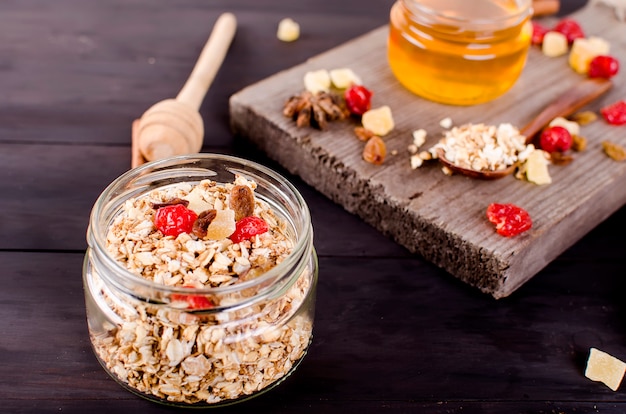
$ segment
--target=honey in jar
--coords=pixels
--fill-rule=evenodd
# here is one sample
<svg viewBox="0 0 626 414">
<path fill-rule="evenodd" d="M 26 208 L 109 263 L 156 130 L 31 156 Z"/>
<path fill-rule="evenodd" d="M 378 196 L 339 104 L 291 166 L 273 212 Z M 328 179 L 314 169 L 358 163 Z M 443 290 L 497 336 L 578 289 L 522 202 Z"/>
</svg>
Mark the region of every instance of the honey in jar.
<svg viewBox="0 0 626 414">
<path fill-rule="evenodd" d="M 532 34 L 531 17 L 531 0 L 398 0 L 392 7 L 390 15 L 390 32 L 388 42 L 388 60 L 393 73 L 400 83 L 417 95 L 436 102 L 455 105 L 472 105 L 487 102 L 500 96 L 512 87 L 519 77 L 525 64 Z"/>
</svg>

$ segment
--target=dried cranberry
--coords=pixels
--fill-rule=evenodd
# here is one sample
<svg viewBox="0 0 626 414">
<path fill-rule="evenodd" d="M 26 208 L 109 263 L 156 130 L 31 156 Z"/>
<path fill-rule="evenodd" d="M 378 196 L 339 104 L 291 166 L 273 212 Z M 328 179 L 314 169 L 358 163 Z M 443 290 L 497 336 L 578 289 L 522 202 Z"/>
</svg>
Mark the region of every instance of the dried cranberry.
<svg viewBox="0 0 626 414">
<path fill-rule="evenodd" d="M 529 230 L 532 226 L 532 221 L 527 211 L 513 204 L 503 204 L 493 203 L 488 206 L 486 214 L 488 219 L 491 223 L 495 224 L 497 233 L 506 237 L 511 237 Z"/>
<path fill-rule="evenodd" d="M 605 55 L 600 55 L 602 56 L 597 56 L 590 61 L 588 74 L 590 78 L 604 78 L 608 79 L 614 76 L 618 73 L 619 69 L 619 64 L 618 60 L 611 56 Z"/>
<path fill-rule="evenodd" d="M 532 30 L 533 28 L 532 34 L 531 41 L 533 45 L 542 45 L 545 34 L 549 31 L 549 29 L 538 23 L 534 21 L 532 21 Z"/>
<path fill-rule="evenodd" d="M 569 44 L 573 43 L 574 40 L 578 38 L 584 38 L 585 36 L 584 32 L 578 22 L 572 19 L 566 18 L 558 22 L 552 30 L 561 33 L 566 37 Z"/>
<path fill-rule="evenodd" d="M 566 128 L 559 126 L 547 127 L 541 134 L 540 139 L 540 147 L 545 151 L 551 153 L 556 151 L 561 152 L 567 151 L 571 146 L 573 142 L 573 139 L 570 133 Z"/>
<path fill-rule="evenodd" d="M 622 100 L 614 103 L 601 109 L 601 113 L 605 119 L 609 124 L 616 125 L 621 125 L 626 124 L 626 100 Z"/>
<path fill-rule="evenodd" d="M 258 217 L 252 216 L 248 216 L 250 217 L 245 217 L 236 223 L 236 229 L 230 237 L 232 242 L 237 243 L 249 239 L 254 236 L 260 234 L 267 232 L 269 228 L 268 224 L 262 219 Z"/>
<path fill-rule="evenodd" d="M 371 102 L 372 92 L 363 86 L 359 85 L 353 85 L 345 91 L 344 96 L 346 103 L 346 105 L 350 113 L 356 115 L 361 115 L 367 111 L 371 108 Z"/>
<path fill-rule="evenodd" d="M 194 211 L 187 208 L 182 204 L 175 204 L 173 205 L 168 205 L 157 209 L 154 219 L 155 226 L 166 236 L 177 236 L 181 233 L 192 233 L 193 225 L 198 215 Z"/>
<path fill-rule="evenodd" d="M 204 296 L 198 295 L 188 295 L 175 293 L 171 295 L 171 302 L 187 302 L 187 308 L 195 310 L 202 309 L 208 309 L 213 307 L 214 305 L 211 300 Z"/>
</svg>

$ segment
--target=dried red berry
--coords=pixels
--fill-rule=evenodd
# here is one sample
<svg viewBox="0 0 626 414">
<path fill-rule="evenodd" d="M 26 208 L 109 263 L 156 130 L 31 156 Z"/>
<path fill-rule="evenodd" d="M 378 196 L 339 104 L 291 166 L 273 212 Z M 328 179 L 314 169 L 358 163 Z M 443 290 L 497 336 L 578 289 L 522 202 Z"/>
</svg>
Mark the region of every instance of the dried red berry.
<svg viewBox="0 0 626 414">
<path fill-rule="evenodd" d="M 584 32 L 578 22 L 574 20 L 569 18 L 565 18 L 558 22 L 552 30 L 563 34 L 567 39 L 569 44 L 573 43 L 574 40 L 578 38 L 584 38 L 585 36 Z"/>
<path fill-rule="evenodd" d="M 345 91 L 344 96 L 346 103 L 346 105 L 350 113 L 356 115 L 361 115 L 367 111 L 371 108 L 371 102 L 372 92 L 363 86 L 359 85 L 353 85 Z"/>
<path fill-rule="evenodd" d="M 252 216 L 242 218 L 236 224 L 236 229 L 230 237 L 232 242 L 237 243 L 249 239 L 254 236 L 260 234 L 267 232 L 269 228 L 268 224 L 262 219 L 258 217 Z"/>
<path fill-rule="evenodd" d="M 533 45 L 542 45 L 545 34 L 549 31 L 549 29 L 538 23 L 534 21 L 532 21 L 532 30 L 533 28 L 532 34 L 531 41 Z"/>
<path fill-rule="evenodd" d="M 612 125 L 621 125 L 626 124 L 626 100 L 622 100 L 614 103 L 601 109 L 601 113 L 607 122 Z"/>
<path fill-rule="evenodd" d="M 619 69 L 619 61 L 612 56 L 604 55 L 600 55 L 602 56 L 597 56 L 590 61 L 588 74 L 590 78 L 604 78 L 608 79 L 614 76 L 618 73 Z"/>
<path fill-rule="evenodd" d="M 532 221 L 527 211 L 513 204 L 503 204 L 493 203 L 488 206 L 486 214 L 489 221 L 495 225 L 497 233 L 506 237 L 511 237 L 529 230 L 532 226 Z"/>
<path fill-rule="evenodd" d="M 187 208 L 182 204 L 175 204 L 173 205 L 167 205 L 156 210 L 154 221 L 155 226 L 166 236 L 177 236 L 181 233 L 192 233 L 193 225 L 198 215 L 194 211 Z"/>
<path fill-rule="evenodd" d="M 214 307 L 214 305 L 211 300 L 204 296 L 198 295 L 188 295 L 175 293 L 171 295 L 171 302 L 187 302 L 187 308 L 195 310 L 202 309 L 208 309 Z M 190 287 L 189 285 L 184 287 Z"/>
<path fill-rule="evenodd" d="M 567 151 L 572 145 L 573 139 L 570 133 L 566 128 L 559 126 L 547 127 L 541 134 L 540 139 L 540 147 L 545 151 L 551 153 L 556 151 L 561 152 Z"/>
</svg>

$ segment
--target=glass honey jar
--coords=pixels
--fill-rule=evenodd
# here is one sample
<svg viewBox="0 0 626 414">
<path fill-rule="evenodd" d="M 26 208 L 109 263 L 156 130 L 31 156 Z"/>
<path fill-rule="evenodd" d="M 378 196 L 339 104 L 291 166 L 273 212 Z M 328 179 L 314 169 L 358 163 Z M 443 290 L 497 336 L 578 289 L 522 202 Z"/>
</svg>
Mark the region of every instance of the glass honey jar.
<svg viewBox="0 0 626 414">
<path fill-rule="evenodd" d="M 388 46 L 388 60 L 392 71 L 401 84 L 417 95 L 436 102 L 454 105 L 473 105 L 490 101 L 500 96 L 512 87 L 519 77 L 526 62 L 532 34 L 530 19 L 532 14 L 531 0 L 399 0 L 391 7 Z"/>
</svg>

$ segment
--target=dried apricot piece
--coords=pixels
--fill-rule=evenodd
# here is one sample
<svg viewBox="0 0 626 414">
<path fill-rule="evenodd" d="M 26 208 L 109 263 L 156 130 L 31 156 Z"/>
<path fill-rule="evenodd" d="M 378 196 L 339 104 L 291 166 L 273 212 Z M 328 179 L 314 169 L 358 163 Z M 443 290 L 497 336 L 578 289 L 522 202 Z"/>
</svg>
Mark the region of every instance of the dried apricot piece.
<svg viewBox="0 0 626 414">
<path fill-rule="evenodd" d="M 220 240 L 228 238 L 234 232 L 236 227 L 235 222 L 235 212 L 229 208 L 224 210 L 217 210 L 215 218 L 211 222 L 208 227 L 206 237 L 212 240 Z"/>
</svg>

